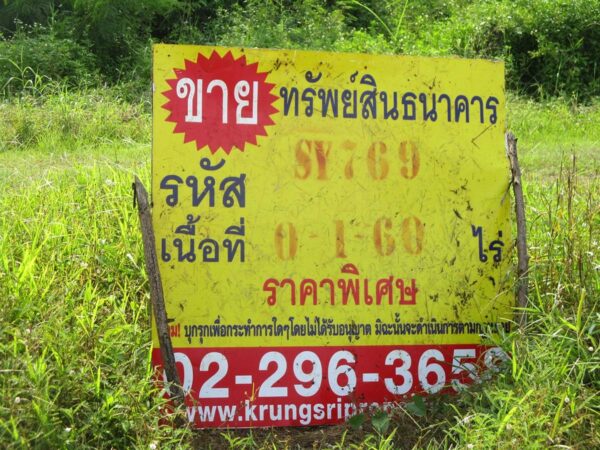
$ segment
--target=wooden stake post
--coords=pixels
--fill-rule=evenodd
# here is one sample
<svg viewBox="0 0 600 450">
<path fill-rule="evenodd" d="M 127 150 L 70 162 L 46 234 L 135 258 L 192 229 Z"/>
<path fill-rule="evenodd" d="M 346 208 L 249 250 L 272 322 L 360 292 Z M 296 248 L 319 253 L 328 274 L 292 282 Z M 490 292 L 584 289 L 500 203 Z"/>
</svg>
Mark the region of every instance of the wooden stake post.
<svg viewBox="0 0 600 450">
<path fill-rule="evenodd" d="M 517 285 L 517 300 L 518 307 L 522 309 L 518 315 L 518 321 L 521 326 L 527 325 L 527 317 L 525 309 L 527 307 L 528 285 L 528 269 L 529 257 L 527 249 L 525 209 L 521 178 L 521 173 L 517 155 L 517 140 L 512 132 L 508 132 L 505 138 L 507 156 L 509 158 L 512 175 L 512 183 L 515 200 L 515 209 L 517 221 L 517 253 L 518 257 L 517 274 L 518 278 Z"/>
<path fill-rule="evenodd" d="M 167 379 L 166 385 L 173 403 L 176 408 L 183 404 L 184 396 L 176 366 L 168 324 L 163 291 L 155 245 L 155 239 L 149 202 L 147 192 L 141 181 L 136 176 L 134 186 L 134 199 L 137 200 L 139 217 L 140 218 L 146 267 L 151 293 L 151 302 L 157 330 L 163 366 Z"/>
</svg>

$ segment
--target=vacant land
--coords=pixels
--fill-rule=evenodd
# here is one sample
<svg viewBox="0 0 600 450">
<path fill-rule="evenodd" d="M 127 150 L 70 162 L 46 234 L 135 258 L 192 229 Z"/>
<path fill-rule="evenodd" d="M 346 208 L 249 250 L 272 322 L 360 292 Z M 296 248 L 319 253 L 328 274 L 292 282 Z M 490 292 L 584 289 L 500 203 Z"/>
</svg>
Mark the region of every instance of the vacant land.
<svg viewBox="0 0 600 450">
<path fill-rule="evenodd" d="M 600 176 L 600 0 L 206 0 L 194 2 L 187 0 L 0 0 L 0 448 L 172 448 L 194 446 L 201 448 L 474 448 L 600 448 Z M 504 369 L 457 398 L 430 397 L 424 402 L 336 427 L 242 431 L 177 429 L 160 423 L 162 402 L 152 382 L 149 300 L 137 213 L 132 203 L 131 183 L 136 174 L 148 186 L 150 174 L 150 89 L 151 45 L 155 42 L 302 49 L 500 59 L 505 61 L 509 127 L 518 136 L 525 194 L 531 267 L 528 327 L 494 339 L 512 358 Z"/>
<path fill-rule="evenodd" d="M 457 399 L 428 398 L 424 410 L 399 410 L 391 416 L 369 418 L 361 427 L 343 426 L 300 430 L 224 431 L 196 432 L 159 425 L 161 402 L 151 381 L 148 293 L 137 214 L 132 203 L 131 181 L 136 174 L 148 185 L 150 173 L 149 118 L 142 105 L 119 101 L 109 89 L 74 94 L 65 93 L 44 99 L 13 100 L 0 104 L 0 332 L 0 442 L 6 447 L 67 448 L 161 448 L 183 445 L 218 448 L 397 448 L 453 446 L 460 448 L 533 448 L 548 447 L 591 448 L 599 446 L 600 331 L 598 301 L 600 292 L 600 105 L 577 107 L 563 101 L 537 103 L 513 97 L 509 105 L 509 125 L 518 137 L 525 187 L 531 264 L 529 322 L 527 329 L 502 336 L 498 344 L 514 356 L 504 370 Z"/>
</svg>

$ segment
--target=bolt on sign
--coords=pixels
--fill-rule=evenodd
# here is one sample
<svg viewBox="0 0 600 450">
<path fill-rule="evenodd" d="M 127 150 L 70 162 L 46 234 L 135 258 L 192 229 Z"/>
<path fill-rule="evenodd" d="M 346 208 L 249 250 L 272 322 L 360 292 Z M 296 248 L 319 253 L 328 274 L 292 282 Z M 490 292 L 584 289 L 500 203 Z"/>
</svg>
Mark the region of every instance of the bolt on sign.
<svg viewBox="0 0 600 450">
<path fill-rule="evenodd" d="M 458 391 L 505 356 L 499 348 L 486 344 L 485 335 L 509 329 L 513 302 L 510 257 L 509 169 L 503 146 L 505 126 L 504 70 L 503 63 L 474 60 L 192 46 L 156 45 L 154 51 L 152 192 L 156 245 L 177 367 L 186 393 L 187 418 L 198 427 L 240 427 L 336 424 L 363 410 L 375 407 L 386 409 L 415 395 Z M 158 338 L 154 331 L 153 364 L 161 365 Z"/>
</svg>

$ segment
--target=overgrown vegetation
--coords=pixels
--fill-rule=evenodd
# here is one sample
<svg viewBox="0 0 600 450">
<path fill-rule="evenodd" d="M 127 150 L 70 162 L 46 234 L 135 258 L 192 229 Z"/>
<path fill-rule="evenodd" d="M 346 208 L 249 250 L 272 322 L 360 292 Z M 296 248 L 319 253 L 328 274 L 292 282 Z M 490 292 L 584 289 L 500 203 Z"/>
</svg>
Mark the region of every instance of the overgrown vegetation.
<svg viewBox="0 0 600 450">
<path fill-rule="evenodd" d="M 63 151 L 77 148 L 80 152 L 85 152 L 85 146 L 97 146 L 103 143 L 119 142 L 123 145 L 129 145 L 139 142 L 150 142 L 150 123 L 147 108 L 144 104 L 126 102 L 120 97 L 117 89 L 98 89 L 73 92 L 64 89 L 51 95 L 28 95 L 18 98 L 13 98 L 0 104 L 0 119 L 2 123 L 2 133 L 0 137 L 0 152 L 10 149 L 46 149 L 51 151 L 59 148 Z"/>
<path fill-rule="evenodd" d="M 4 0 L 0 5 L 0 306 L 0 446 L 14 448 L 168 448 L 194 445 L 200 448 L 549 448 L 599 448 L 600 382 L 600 178 L 600 85 L 596 67 L 600 53 L 600 1 L 501 0 L 496 1 L 430 0 L 419 2 L 405 0 L 195 1 Z M 496 343 L 513 356 L 506 368 L 457 398 L 416 400 L 390 416 L 379 414 L 338 427 L 241 431 L 218 430 L 199 432 L 160 425 L 162 402 L 152 383 L 148 298 L 138 221 L 131 203 L 131 181 L 135 173 L 147 183 L 150 173 L 149 48 L 153 41 L 325 49 L 348 51 L 499 57 L 507 62 L 509 127 L 517 134 L 524 175 L 531 259 L 529 323 L 524 330 L 501 336 Z"/>
<path fill-rule="evenodd" d="M 600 445 L 598 434 L 600 339 L 597 299 L 600 294 L 600 162 L 597 155 L 599 106 L 576 110 L 557 102 L 543 105 L 512 99 L 510 122 L 520 137 L 527 198 L 530 248 L 532 258 L 530 322 L 525 331 L 503 336 L 498 344 L 514 356 L 505 370 L 457 399 L 427 399 L 422 408 L 398 409 L 395 414 L 379 421 L 370 418 L 358 429 L 344 426 L 304 430 L 275 430 L 194 432 L 159 426 L 161 402 L 151 383 L 148 295 L 136 214 L 131 204 L 130 184 L 134 174 L 149 179 L 148 113 L 136 112 L 131 126 L 122 118 L 130 105 L 95 92 L 67 95 L 61 100 L 51 97 L 40 103 L 19 101 L 2 104 L 3 118 L 33 118 L 32 139 L 17 143 L 4 141 L 0 159 L 0 293 L 3 313 L 0 319 L 0 442 L 10 447 L 43 447 L 110 448 L 191 445 L 216 448 L 404 448 L 421 447 L 526 448 L 559 445 L 594 448 Z M 69 111 L 73 135 L 63 134 L 59 119 L 64 111 Z M 88 113 L 91 103 L 106 104 L 97 114 Z M 563 121 L 566 110 L 580 120 Z M 4 119 L 0 136 L 11 135 Z"/>
<path fill-rule="evenodd" d="M 236 0 L 219 1 L 165 0 L 125 1 L 83 0 L 4 0 L 0 5 L 0 80 L 31 78 L 37 73 L 72 86 L 96 86 L 99 82 L 114 83 L 129 82 L 131 98 L 147 94 L 150 75 L 150 47 L 153 42 L 188 43 L 288 48 L 331 49 L 341 51 L 402 53 L 430 55 L 456 55 L 468 57 L 501 58 L 507 62 L 507 87 L 520 94 L 541 98 L 559 95 L 582 102 L 600 94 L 600 70 L 598 58 L 600 51 L 600 0 L 498 0 L 484 1 L 462 0 Z M 19 90 L 11 82 L 0 88 L 5 94 L 14 95 Z M 24 67 L 32 69 L 23 74 Z"/>
</svg>

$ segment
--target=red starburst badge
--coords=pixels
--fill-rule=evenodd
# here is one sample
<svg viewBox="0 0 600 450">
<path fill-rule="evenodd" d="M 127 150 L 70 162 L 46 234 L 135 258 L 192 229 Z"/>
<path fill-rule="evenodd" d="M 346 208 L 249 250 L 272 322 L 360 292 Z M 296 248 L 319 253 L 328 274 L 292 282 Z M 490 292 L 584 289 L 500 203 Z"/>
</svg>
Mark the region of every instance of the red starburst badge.
<svg viewBox="0 0 600 450">
<path fill-rule="evenodd" d="M 198 151 L 206 145 L 213 154 L 222 148 L 228 155 L 234 147 L 244 152 L 246 143 L 257 144 L 257 136 L 267 136 L 266 126 L 275 124 L 270 116 L 278 111 L 273 105 L 277 97 L 270 92 L 274 85 L 266 82 L 267 73 L 258 72 L 258 63 L 248 64 L 244 55 L 236 60 L 229 51 L 222 57 L 214 50 L 208 59 L 199 53 L 196 62 L 185 59 L 185 69 L 173 69 L 177 78 L 166 80 L 171 89 L 162 93 L 170 100 L 162 106 L 170 112 L 166 120 L 175 123 L 174 133 L 184 133 L 184 143 L 195 141 Z"/>
</svg>

